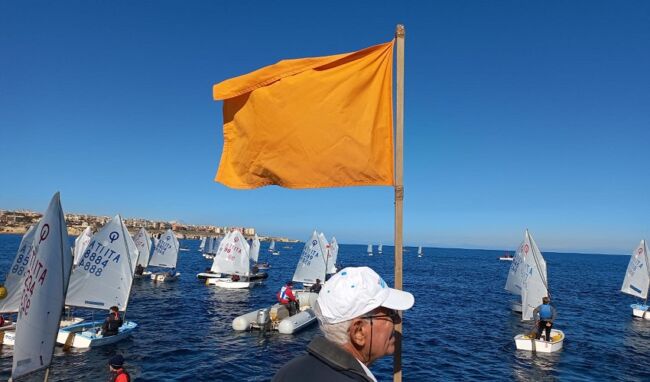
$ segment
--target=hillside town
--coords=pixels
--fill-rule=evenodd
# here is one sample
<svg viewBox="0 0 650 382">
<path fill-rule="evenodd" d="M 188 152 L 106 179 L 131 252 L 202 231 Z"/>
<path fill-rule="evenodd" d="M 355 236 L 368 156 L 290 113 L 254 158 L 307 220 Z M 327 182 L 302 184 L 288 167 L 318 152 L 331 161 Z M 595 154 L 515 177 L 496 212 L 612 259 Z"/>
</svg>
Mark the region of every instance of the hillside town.
<svg viewBox="0 0 650 382">
<path fill-rule="evenodd" d="M 186 224 L 174 221 L 157 221 L 140 218 L 124 218 L 124 222 L 131 233 L 135 233 L 138 229 L 145 227 L 151 234 L 156 235 L 161 233 L 168 229 L 172 229 L 179 239 L 197 239 L 203 236 L 216 236 L 223 235 L 230 230 L 235 229 L 240 231 L 247 238 L 251 238 L 257 233 L 261 240 L 274 240 L 280 242 L 297 242 L 284 237 L 266 237 L 256 232 L 255 228 L 247 227 L 236 227 Z M 0 210 L 0 234 L 24 234 L 31 225 L 36 223 L 42 217 L 41 213 L 25 210 Z M 110 216 L 96 216 L 85 214 L 72 214 L 64 214 L 68 230 L 68 234 L 74 236 L 79 235 L 88 225 L 95 232 L 110 220 Z"/>
</svg>

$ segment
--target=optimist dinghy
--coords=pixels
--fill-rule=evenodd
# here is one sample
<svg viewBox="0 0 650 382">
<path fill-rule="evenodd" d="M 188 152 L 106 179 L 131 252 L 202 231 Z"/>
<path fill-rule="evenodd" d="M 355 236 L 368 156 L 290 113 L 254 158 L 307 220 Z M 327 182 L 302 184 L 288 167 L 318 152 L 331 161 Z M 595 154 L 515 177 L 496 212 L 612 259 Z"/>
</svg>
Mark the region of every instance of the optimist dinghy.
<svg viewBox="0 0 650 382">
<path fill-rule="evenodd" d="M 550 295 L 548 285 L 546 267 L 545 261 L 539 249 L 532 236 L 526 229 L 524 240 L 517 254 L 521 254 L 516 270 L 521 277 L 510 281 L 518 282 L 521 289 L 521 303 L 522 311 L 521 313 L 522 321 L 534 320 L 534 309 L 542 303 L 542 298 Z M 540 340 L 533 341 L 529 335 L 524 334 L 520 334 L 514 337 L 517 350 L 525 350 L 541 352 L 554 352 L 562 349 L 562 344 L 565 338 L 564 332 L 556 329 L 551 329 L 551 341 L 547 342 Z M 541 346 L 540 342 L 544 343 L 549 346 Z M 515 259 L 512 266 L 519 260 Z M 508 286 L 508 282 L 505 289 L 510 290 Z M 517 290 L 516 286 L 513 290 Z M 524 341 L 527 337 L 528 341 Z"/>
<path fill-rule="evenodd" d="M 517 350 L 523 350 L 544 353 L 550 353 L 558 351 L 562 349 L 565 336 L 561 330 L 551 329 L 550 341 L 546 342 L 543 333 L 541 338 L 536 340 L 534 335 L 520 334 L 514 337 Z"/>
<path fill-rule="evenodd" d="M 418 247 L 418 251 L 417 253 L 419 258 L 420 258 L 424 255 L 423 254 L 422 246 L 420 246 Z"/>
<path fill-rule="evenodd" d="M 547 281 L 547 276 L 546 263 L 530 233 L 526 229 L 524 239 L 513 257 L 512 263 L 509 269 L 508 277 L 506 282 L 505 289 L 514 295 L 520 296 L 518 300 L 511 301 L 511 310 L 516 313 L 522 313 L 522 297 L 523 280 L 528 276 L 526 272 L 531 271 L 526 265 L 525 260 L 530 253 L 540 254 L 535 258 L 539 265 L 540 278 Z M 542 298 L 548 294 L 542 294 L 539 298 L 540 303 Z M 524 320 L 532 319 L 532 314 Z M 532 304 L 538 304 L 538 301 L 532 301 Z"/>
<path fill-rule="evenodd" d="M 139 252 L 120 216 L 118 214 L 98 232 L 94 235 L 86 250 L 82 259 L 72 274 L 66 299 L 66 305 L 91 309 L 103 309 L 107 310 L 112 306 L 117 306 L 120 311 L 126 312 L 136 264 L 138 260 Z M 103 320 L 75 324 L 59 330 L 57 342 L 68 347 L 85 348 L 101 346 L 119 341 L 131 335 L 137 324 L 130 321 L 124 322 L 117 335 L 104 337 L 100 332 Z"/>
<path fill-rule="evenodd" d="M 644 299 L 644 304 L 639 303 L 630 305 L 633 316 L 645 319 L 650 320 L 650 307 L 647 302 L 648 298 L 648 291 L 650 288 L 650 268 L 648 265 L 648 249 L 645 240 L 642 240 L 631 256 L 621 290 L 624 293 L 640 298 Z"/>
<path fill-rule="evenodd" d="M 168 229 L 158 242 L 150 259 L 149 266 L 172 269 L 168 272 L 160 272 L 152 273 L 149 277 L 155 282 L 167 282 L 179 280 L 178 279 L 181 274 L 175 271 L 177 263 L 179 248 L 179 243 L 174 233 L 171 229 Z"/>
<path fill-rule="evenodd" d="M 221 242 L 214 260 L 211 271 L 223 277 L 212 277 L 206 279 L 206 285 L 213 285 L 227 289 L 244 289 L 249 288 L 256 283 L 250 279 L 251 274 L 250 253 L 250 246 L 239 230 L 234 230 L 227 235 Z M 222 276 L 229 275 L 225 277 Z"/>
<path fill-rule="evenodd" d="M 266 308 L 256 310 L 235 318 L 232 324 L 233 330 L 240 331 L 260 330 L 265 331 L 277 331 L 283 334 L 292 334 L 316 322 L 316 317 L 313 310 L 318 294 L 303 290 L 295 290 L 294 294 L 298 300 L 300 311 L 291 317 L 286 306 L 278 303 Z M 324 235 L 314 231 L 311 238 L 304 247 L 293 277 L 293 281 L 309 285 L 315 283 L 317 279 L 324 280 L 327 269 L 328 256 L 326 256 L 327 242 Z"/>
<path fill-rule="evenodd" d="M 275 249 L 276 244 L 274 240 L 273 239 L 268 249 L 269 253 L 270 251 L 272 255 L 276 256 L 280 255 L 280 252 Z"/>
<path fill-rule="evenodd" d="M 372 244 L 369 244 L 367 248 L 367 252 L 368 256 L 373 256 L 373 248 Z"/>
<path fill-rule="evenodd" d="M 151 273 L 150 271 L 145 271 L 149 263 L 151 252 L 152 244 L 151 235 L 147 232 L 145 228 L 141 228 L 138 232 L 133 238 L 134 241 L 139 252 L 138 263 L 137 261 L 136 270 L 138 265 L 142 267 L 144 271 L 140 274 L 135 273 L 134 278 L 137 279 L 148 278 Z"/>
<path fill-rule="evenodd" d="M 32 373 L 50 367 L 55 345 L 55 338 L 65 300 L 73 262 L 73 258 L 70 250 L 65 220 L 58 192 L 52 199 L 47 210 L 35 230 L 37 236 L 30 248 L 30 254 L 21 291 L 21 300 L 16 328 L 11 380 L 15 380 Z"/>
</svg>

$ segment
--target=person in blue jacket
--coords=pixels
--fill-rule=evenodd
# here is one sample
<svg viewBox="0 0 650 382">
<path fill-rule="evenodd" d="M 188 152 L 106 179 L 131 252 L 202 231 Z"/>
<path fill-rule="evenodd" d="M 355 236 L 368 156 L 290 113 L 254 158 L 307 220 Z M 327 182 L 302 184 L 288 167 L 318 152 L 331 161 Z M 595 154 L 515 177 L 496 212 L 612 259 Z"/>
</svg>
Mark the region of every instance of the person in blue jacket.
<svg viewBox="0 0 650 382">
<path fill-rule="evenodd" d="M 533 317 L 535 318 L 537 325 L 537 330 L 536 339 L 540 339 L 543 330 L 545 332 L 545 339 L 547 342 L 550 341 L 550 334 L 554 321 L 556 317 L 556 312 L 555 308 L 551 305 L 549 297 L 542 297 L 542 304 L 535 308 L 533 312 Z"/>
</svg>

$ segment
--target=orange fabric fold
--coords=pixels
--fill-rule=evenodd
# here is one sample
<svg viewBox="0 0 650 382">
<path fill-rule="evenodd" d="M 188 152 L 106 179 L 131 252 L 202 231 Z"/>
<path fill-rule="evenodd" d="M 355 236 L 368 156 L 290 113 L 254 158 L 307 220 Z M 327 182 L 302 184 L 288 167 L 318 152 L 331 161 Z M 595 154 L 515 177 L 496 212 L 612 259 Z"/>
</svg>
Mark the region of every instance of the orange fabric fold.
<svg viewBox="0 0 650 382">
<path fill-rule="evenodd" d="M 392 73 L 393 61 L 393 41 L 351 53 L 320 57 L 285 60 L 241 76 L 223 81 L 213 87 L 214 100 L 223 100 L 224 144 L 221 159 L 215 180 L 231 188 L 248 189 L 271 185 L 289 188 L 310 188 L 379 185 L 393 185 Z"/>
</svg>

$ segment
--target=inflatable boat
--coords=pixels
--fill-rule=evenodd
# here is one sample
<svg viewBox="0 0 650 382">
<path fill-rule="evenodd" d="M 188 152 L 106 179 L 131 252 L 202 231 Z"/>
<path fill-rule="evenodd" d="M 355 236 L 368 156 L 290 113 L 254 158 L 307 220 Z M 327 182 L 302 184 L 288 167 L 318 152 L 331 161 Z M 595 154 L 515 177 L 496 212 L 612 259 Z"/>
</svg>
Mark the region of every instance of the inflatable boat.
<svg viewBox="0 0 650 382">
<path fill-rule="evenodd" d="M 297 314 L 290 316 L 286 306 L 279 304 L 275 304 L 266 308 L 256 310 L 235 318 L 232 323 L 233 329 L 237 331 L 250 331 L 254 330 L 267 331 L 276 331 L 282 334 L 293 334 L 311 325 L 317 321 L 313 307 L 319 294 L 301 290 L 294 292 L 299 302 L 300 310 Z"/>
</svg>

